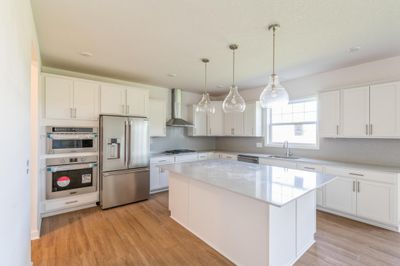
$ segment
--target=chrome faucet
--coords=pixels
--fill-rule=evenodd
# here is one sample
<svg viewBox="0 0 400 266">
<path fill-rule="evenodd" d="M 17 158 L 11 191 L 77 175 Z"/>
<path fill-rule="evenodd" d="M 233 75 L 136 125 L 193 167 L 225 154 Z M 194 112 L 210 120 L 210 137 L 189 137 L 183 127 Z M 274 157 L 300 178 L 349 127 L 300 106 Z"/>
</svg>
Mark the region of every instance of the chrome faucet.
<svg viewBox="0 0 400 266">
<path fill-rule="evenodd" d="M 285 153 L 285 157 L 291 157 L 293 154 L 290 149 L 289 146 L 289 142 L 287 141 L 286 140 L 283 144 L 283 148 L 286 149 Z"/>
</svg>

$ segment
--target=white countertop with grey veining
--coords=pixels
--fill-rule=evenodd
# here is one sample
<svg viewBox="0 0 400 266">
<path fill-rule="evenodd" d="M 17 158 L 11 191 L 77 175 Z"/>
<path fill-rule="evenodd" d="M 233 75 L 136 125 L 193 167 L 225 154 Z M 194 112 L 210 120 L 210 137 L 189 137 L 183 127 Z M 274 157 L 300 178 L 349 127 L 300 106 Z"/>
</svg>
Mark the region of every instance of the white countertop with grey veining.
<svg viewBox="0 0 400 266">
<path fill-rule="evenodd" d="M 231 160 L 206 160 L 160 166 L 163 169 L 181 176 L 209 184 L 224 189 L 280 207 L 300 197 L 313 190 L 322 186 L 336 178 L 332 175 L 305 171 L 301 170 L 272 166 L 247 163 Z"/>
</svg>

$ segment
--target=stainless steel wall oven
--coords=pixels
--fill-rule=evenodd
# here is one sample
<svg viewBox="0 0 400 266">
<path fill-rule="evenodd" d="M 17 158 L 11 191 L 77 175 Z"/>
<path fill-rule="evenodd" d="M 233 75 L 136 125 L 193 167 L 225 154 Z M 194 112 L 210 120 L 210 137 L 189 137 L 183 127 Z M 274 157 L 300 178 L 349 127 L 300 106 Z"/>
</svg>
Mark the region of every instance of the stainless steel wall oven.
<svg viewBox="0 0 400 266">
<path fill-rule="evenodd" d="M 81 156 L 77 157 L 50 158 L 46 160 L 46 199 L 51 199 L 87 193 L 94 192 L 97 190 L 98 169 L 97 156 Z"/>
</svg>

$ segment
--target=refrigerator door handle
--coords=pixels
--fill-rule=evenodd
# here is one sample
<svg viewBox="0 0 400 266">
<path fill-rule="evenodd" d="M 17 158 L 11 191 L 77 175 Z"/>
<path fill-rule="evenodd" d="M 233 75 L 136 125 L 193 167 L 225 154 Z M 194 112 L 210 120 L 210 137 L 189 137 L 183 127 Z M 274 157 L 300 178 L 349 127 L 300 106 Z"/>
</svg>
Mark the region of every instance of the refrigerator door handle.
<svg viewBox="0 0 400 266">
<path fill-rule="evenodd" d="M 129 121 L 129 126 L 128 133 L 129 139 L 128 148 L 129 146 L 128 157 L 127 167 L 128 169 L 131 164 L 131 155 L 132 145 L 131 147 L 132 143 L 131 139 L 132 129 L 132 121 L 133 120 Z"/>
<path fill-rule="evenodd" d="M 128 149 L 129 148 L 127 138 L 128 124 L 128 120 L 126 120 L 124 126 L 124 163 L 125 167 L 128 167 L 128 163 L 127 159 Z"/>
</svg>

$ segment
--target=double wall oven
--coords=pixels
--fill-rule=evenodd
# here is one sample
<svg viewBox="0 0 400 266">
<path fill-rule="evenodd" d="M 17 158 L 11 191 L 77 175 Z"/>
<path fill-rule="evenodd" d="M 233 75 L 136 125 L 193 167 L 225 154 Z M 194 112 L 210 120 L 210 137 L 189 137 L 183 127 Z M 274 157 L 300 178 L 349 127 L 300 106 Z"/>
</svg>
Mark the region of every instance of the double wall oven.
<svg viewBox="0 0 400 266">
<path fill-rule="evenodd" d="M 62 127 L 48 126 L 46 129 L 46 148 L 47 154 L 57 154 L 56 156 L 50 156 L 46 160 L 46 199 L 53 199 L 93 192 L 97 191 L 98 169 L 98 155 L 86 155 L 80 154 L 77 156 L 71 153 L 98 152 L 98 128 L 90 127 Z M 62 157 L 58 154 L 64 154 L 66 155 Z"/>
</svg>

